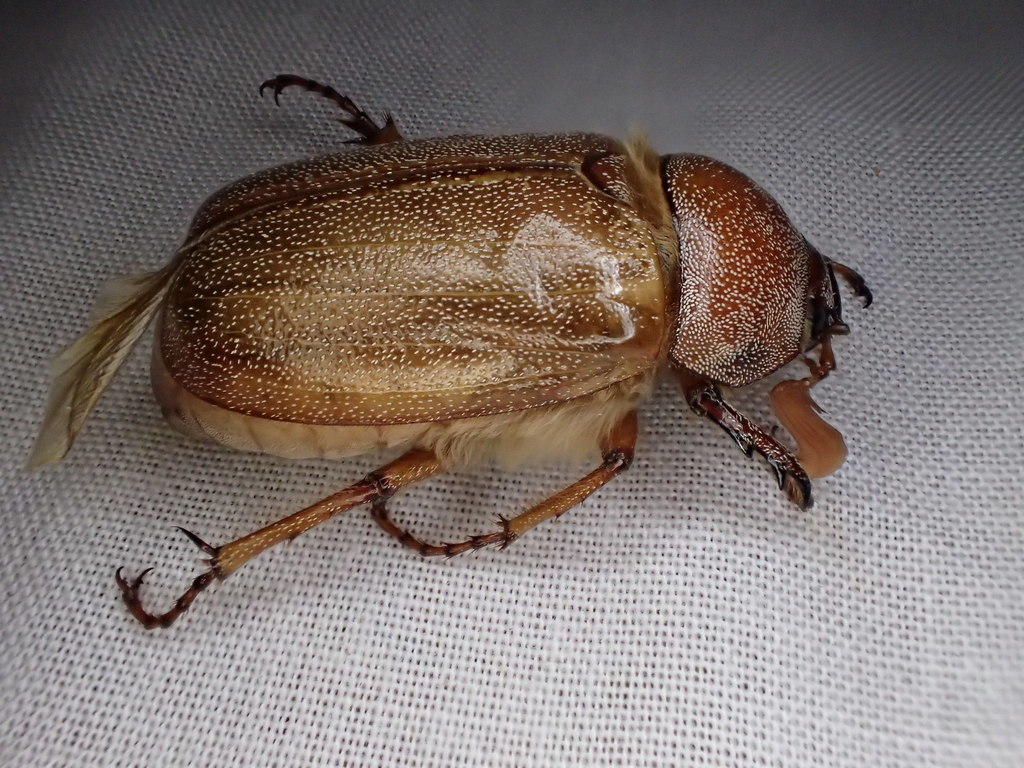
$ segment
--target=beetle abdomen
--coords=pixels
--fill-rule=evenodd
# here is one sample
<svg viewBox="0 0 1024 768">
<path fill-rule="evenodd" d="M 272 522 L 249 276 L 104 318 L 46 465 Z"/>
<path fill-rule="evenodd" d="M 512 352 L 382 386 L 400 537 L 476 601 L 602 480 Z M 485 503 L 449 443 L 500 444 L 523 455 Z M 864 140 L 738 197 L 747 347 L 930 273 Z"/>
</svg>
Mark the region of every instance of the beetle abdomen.
<svg viewBox="0 0 1024 768">
<path fill-rule="evenodd" d="M 271 202 L 253 203 L 251 213 L 214 198 L 197 220 L 207 226 L 188 247 L 165 307 L 160 345 L 170 375 L 188 391 L 219 407 L 259 417 L 312 424 L 380 425 L 449 420 L 526 409 L 580 397 L 649 371 L 655 365 L 664 331 L 664 288 L 657 249 L 650 227 L 633 208 L 599 191 L 579 171 L 580 157 L 540 150 L 544 138 L 530 137 L 528 155 L 510 157 L 505 151 L 493 169 L 475 156 L 461 165 L 451 160 L 461 140 L 477 147 L 485 138 L 409 143 L 405 160 L 388 165 L 379 148 L 364 149 L 354 156 L 381 154 L 356 173 L 359 184 L 337 172 L 323 184 L 313 183 L 302 163 L 273 173 L 304 177 L 306 194 L 278 192 Z M 243 179 L 227 196 L 251 188 Z"/>
<path fill-rule="evenodd" d="M 510 466 L 543 460 L 564 460 L 585 455 L 604 439 L 619 420 L 649 394 L 655 373 L 630 379 L 583 397 L 543 407 L 455 420 L 400 424 L 366 425 L 310 424 L 263 418 L 228 410 L 196 397 L 170 377 L 160 355 L 155 353 L 152 368 L 154 391 L 169 424 L 190 437 L 210 439 L 237 450 L 266 453 L 287 458 L 344 458 L 384 448 L 415 447 L 431 450 L 449 466 L 471 464 L 483 458 L 492 458 Z"/>
</svg>

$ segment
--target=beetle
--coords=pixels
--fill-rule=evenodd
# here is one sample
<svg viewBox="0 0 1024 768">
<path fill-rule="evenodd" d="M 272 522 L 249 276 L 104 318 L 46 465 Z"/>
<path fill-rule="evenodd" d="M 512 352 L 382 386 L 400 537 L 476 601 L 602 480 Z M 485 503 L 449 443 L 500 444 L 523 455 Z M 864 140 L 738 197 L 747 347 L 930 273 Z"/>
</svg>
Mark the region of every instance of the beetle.
<svg viewBox="0 0 1024 768">
<path fill-rule="evenodd" d="M 808 390 L 835 368 L 831 339 L 849 331 L 842 319 L 837 274 L 869 305 L 872 295 L 857 272 L 822 255 L 795 229 L 778 203 L 746 175 L 716 160 L 692 154 L 657 156 L 641 137 L 625 142 L 594 134 L 474 136 L 405 140 L 389 113 L 381 125 L 335 89 L 295 75 L 278 75 L 259 86 L 277 99 L 285 88 L 302 87 L 335 103 L 359 148 L 271 168 L 224 187 L 200 206 L 183 245 L 163 269 L 110 282 L 98 297 L 93 327 L 55 358 L 51 395 L 30 466 L 63 458 L 97 400 L 151 320 L 158 317 L 152 364 L 153 389 L 167 421 L 184 432 L 238 449 L 298 458 L 352 456 L 385 447 L 405 451 L 359 482 L 266 527 L 217 548 L 181 529 L 209 558 L 208 567 L 162 615 L 145 610 L 140 594 L 144 576 L 115 578 L 131 614 L 148 628 L 169 626 L 215 580 L 222 579 L 267 548 L 359 505 L 369 504 L 374 521 L 402 544 L 428 556 L 449 556 L 490 546 L 503 548 L 532 528 L 581 502 L 630 465 L 637 435 L 636 406 L 650 394 L 656 373 L 665 369 L 678 380 L 691 410 L 720 424 L 746 454 L 762 454 L 788 498 L 804 508 L 812 503 L 810 478 L 836 470 L 846 454 L 842 436 L 820 417 Z M 390 520 L 386 501 L 407 486 L 486 456 L 507 460 L 576 455 L 598 447 L 603 459 L 593 471 L 493 530 L 455 543 L 429 544 Z M 806 378 L 780 382 L 770 393 L 775 414 L 797 443 L 797 455 L 727 402 L 722 391 L 759 381 L 799 357 L 809 365 Z"/>
</svg>

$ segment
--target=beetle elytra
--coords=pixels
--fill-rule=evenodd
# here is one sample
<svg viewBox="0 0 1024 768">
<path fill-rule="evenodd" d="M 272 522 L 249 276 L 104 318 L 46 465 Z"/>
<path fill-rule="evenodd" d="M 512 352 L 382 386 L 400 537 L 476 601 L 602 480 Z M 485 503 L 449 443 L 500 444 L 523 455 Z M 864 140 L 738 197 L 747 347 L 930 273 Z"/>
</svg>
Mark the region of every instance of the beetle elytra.
<svg viewBox="0 0 1024 768">
<path fill-rule="evenodd" d="M 276 99 L 285 87 L 300 86 L 334 101 L 362 147 L 263 171 L 225 187 L 201 205 L 184 244 L 159 271 L 113 281 L 99 298 L 92 328 L 56 357 L 50 404 L 29 464 L 54 462 L 67 452 L 95 403 L 151 320 L 158 318 L 152 368 L 154 391 L 166 417 L 179 430 L 236 448 L 290 457 L 342 457 L 393 446 L 406 452 L 350 487 L 249 535 L 216 548 L 185 532 L 210 557 L 209 566 L 165 614 L 150 613 L 139 598 L 143 577 L 116 578 L 129 609 L 146 627 L 169 626 L 213 580 L 223 578 L 267 548 L 363 503 L 384 530 L 423 555 L 449 556 L 493 545 L 505 547 L 531 528 L 579 503 L 631 464 L 637 433 L 636 405 L 648 396 L 660 369 L 675 375 L 692 410 L 720 424 L 746 453 L 761 453 L 790 499 L 803 507 L 811 504 L 810 478 L 836 470 L 846 456 L 842 436 L 819 417 L 808 390 L 835 367 L 831 338 L 848 330 L 842 320 L 837 274 L 869 305 L 872 296 L 858 273 L 823 256 L 798 233 L 777 203 L 749 178 L 723 163 L 698 155 L 657 156 L 641 138 L 623 142 L 592 134 L 449 137 L 406 141 L 389 115 L 381 126 L 334 89 L 290 74 L 264 82 Z M 504 459 L 576 455 L 596 448 L 603 458 L 592 472 L 494 530 L 457 543 L 427 544 L 389 519 L 386 502 L 396 491 L 486 455 Z M 810 367 L 806 378 L 778 383 L 770 395 L 775 414 L 797 443 L 797 455 L 730 405 L 721 391 L 758 381 L 799 357 Z"/>
</svg>

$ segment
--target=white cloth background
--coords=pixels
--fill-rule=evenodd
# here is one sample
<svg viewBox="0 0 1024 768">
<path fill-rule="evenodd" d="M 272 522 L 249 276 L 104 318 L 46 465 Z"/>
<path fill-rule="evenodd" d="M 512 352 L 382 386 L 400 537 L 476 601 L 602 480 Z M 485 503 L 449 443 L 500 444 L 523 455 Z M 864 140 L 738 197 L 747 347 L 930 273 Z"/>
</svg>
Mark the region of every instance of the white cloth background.
<svg viewBox="0 0 1024 768">
<path fill-rule="evenodd" d="M 579 765 L 820 766 L 1019 766 L 1024 752 L 1024 420 L 1020 411 L 1024 362 L 1024 20 L 1020 11 L 970 3 L 768 4 L 532 4 L 220 3 L 82 4 L 5 11 L 0 204 L 2 259 L 2 617 L 0 627 L 0 764 L 7 766 Z M 445 562 L 423 560 L 384 536 L 361 510 L 268 553 L 207 594 L 171 630 L 148 633 L 126 615 L 113 583 L 114 568 L 152 566 L 150 604 L 167 605 L 195 572 L 193 547 L 171 527 L 180 524 L 217 543 L 233 539 L 361 477 L 381 460 L 288 462 L 191 442 L 165 427 L 148 391 L 148 340 L 117 378 L 66 462 L 30 474 L 21 470 L 45 399 L 47 357 L 83 329 L 96 289 L 108 276 L 157 267 L 174 251 L 198 202 L 223 183 L 271 164 L 340 148 L 345 135 L 326 102 L 290 91 L 279 108 L 255 95 L 259 81 L 281 71 L 327 80 L 373 110 L 392 109 L 407 134 L 646 129 L 660 151 L 701 151 L 739 166 L 770 189 L 820 250 L 862 270 L 877 296 L 868 312 L 846 302 L 853 334 L 836 345 L 841 369 L 816 391 L 850 444 L 850 460 L 837 475 L 816 483 L 817 506 L 805 513 L 787 504 L 762 464 L 745 459 L 718 428 L 693 416 L 668 384 L 646 408 L 635 467 L 584 505 L 499 553 L 487 551 Z M 542 467 L 512 474 L 485 467 L 426 483 L 398 500 L 395 515 L 426 537 L 487 530 L 495 513 L 511 513 L 572 479 L 581 467 Z M 765 420 L 764 387 L 737 400 Z"/>
</svg>

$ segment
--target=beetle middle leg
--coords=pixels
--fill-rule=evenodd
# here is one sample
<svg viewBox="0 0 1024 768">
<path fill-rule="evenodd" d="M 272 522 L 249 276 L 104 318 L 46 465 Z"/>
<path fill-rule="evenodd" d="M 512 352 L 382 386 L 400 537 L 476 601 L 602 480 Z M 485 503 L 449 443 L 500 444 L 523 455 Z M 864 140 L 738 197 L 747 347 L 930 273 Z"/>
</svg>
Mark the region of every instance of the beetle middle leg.
<svg viewBox="0 0 1024 768">
<path fill-rule="evenodd" d="M 381 144 L 404 140 L 398 130 L 393 117 L 390 113 L 384 112 L 385 123 L 380 127 L 366 112 L 362 110 L 348 97 L 341 94 L 331 87 L 297 75 L 278 75 L 261 84 L 259 89 L 261 97 L 266 89 L 271 88 L 275 102 L 279 104 L 279 95 L 286 87 L 300 87 L 330 100 L 348 115 L 337 119 L 361 136 L 357 139 L 353 139 L 349 143 Z"/>
<path fill-rule="evenodd" d="M 148 628 L 170 626 L 213 581 L 223 579 L 269 547 L 282 541 L 293 539 L 314 526 L 364 503 L 387 498 L 402 488 L 445 471 L 443 465 L 431 451 L 414 449 L 367 476 L 361 481 L 306 508 L 239 539 L 218 547 L 211 546 L 194 534 L 181 529 L 203 552 L 211 556 L 207 562 L 211 568 L 198 576 L 170 610 L 162 614 L 152 614 L 142 606 L 140 591 L 149 568 L 131 581 L 125 579 L 118 568 L 116 579 L 124 600 L 133 616 Z"/>
<path fill-rule="evenodd" d="M 725 430 L 748 457 L 756 450 L 764 457 L 773 471 L 779 486 L 793 502 L 802 508 L 809 508 L 813 503 L 810 479 L 793 454 L 769 433 L 737 411 L 724 399 L 716 386 L 692 375 L 682 375 L 680 379 L 690 406 L 695 412 L 711 419 Z"/>
<path fill-rule="evenodd" d="M 630 412 L 614 429 L 602 445 L 603 462 L 595 470 L 526 511 L 510 519 L 499 518 L 500 528 L 493 532 L 474 536 L 457 543 L 432 544 L 424 542 L 394 523 L 388 515 L 384 497 L 373 501 L 371 514 L 380 527 L 401 543 L 425 556 L 442 556 L 451 557 L 464 552 L 493 545 L 503 549 L 533 527 L 563 513 L 583 501 L 628 467 L 632 462 L 637 434 L 637 418 L 635 412 Z"/>
</svg>

